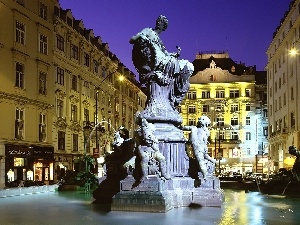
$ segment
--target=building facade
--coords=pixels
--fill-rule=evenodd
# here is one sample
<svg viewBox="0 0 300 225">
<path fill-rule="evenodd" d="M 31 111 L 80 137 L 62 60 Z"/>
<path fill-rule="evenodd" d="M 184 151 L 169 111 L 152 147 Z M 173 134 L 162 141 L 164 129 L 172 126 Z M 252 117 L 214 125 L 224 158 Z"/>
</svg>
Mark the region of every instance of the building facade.
<svg viewBox="0 0 300 225">
<path fill-rule="evenodd" d="M 293 164 L 293 160 L 290 160 L 291 156 L 288 152 L 289 146 L 293 145 L 299 149 L 300 147 L 300 126 L 299 122 L 300 114 L 298 106 L 300 102 L 299 84 L 300 64 L 299 58 L 300 36 L 300 0 L 295 0 L 290 2 L 290 5 L 286 7 L 288 9 L 281 20 L 279 25 L 273 35 L 273 39 L 267 50 L 268 62 L 266 67 L 267 73 L 268 102 L 269 120 L 269 157 L 270 163 L 275 170 L 282 168 L 291 168 Z"/>
<path fill-rule="evenodd" d="M 60 178 L 66 170 L 73 170 L 78 158 L 85 154 L 92 155 L 96 158 L 100 158 L 106 151 L 110 151 L 113 132 L 120 126 L 127 128 L 132 136 L 135 128 L 134 117 L 136 111 L 144 107 L 146 97 L 135 78 L 135 75 L 122 64 L 115 54 L 109 51 L 108 43 L 103 43 L 100 36 L 94 36 L 92 29 L 85 28 L 83 22 L 74 18 L 71 11 L 62 9 L 57 0 L 43 0 L 39 1 L 19 0 L 0 0 L 0 15 L 1 21 L 0 30 L 5 31 L 0 34 L 0 127 L 0 187 L 4 186 L 10 181 L 33 180 L 49 183 Z M 98 124 L 98 129 L 92 129 Z"/>
<path fill-rule="evenodd" d="M 190 79 L 191 86 L 186 98 L 179 108 L 183 118 L 184 124 L 191 125 L 196 125 L 198 118 L 202 115 L 208 116 L 211 120 L 211 131 L 210 143 L 208 147 L 210 155 L 218 160 L 217 168 L 222 172 L 232 172 L 263 171 L 262 163 L 257 160 L 257 155 L 267 153 L 267 138 L 266 93 L 266 88 L 265 73 L 256 71 L 255 67 L 246 67 L 243 63 L 238 64 L 230 58 L 227 52 L 206 52 L 197 54 L 196 58 L 193 62 L 195 69 L 194 74 Z"/>
</svg>

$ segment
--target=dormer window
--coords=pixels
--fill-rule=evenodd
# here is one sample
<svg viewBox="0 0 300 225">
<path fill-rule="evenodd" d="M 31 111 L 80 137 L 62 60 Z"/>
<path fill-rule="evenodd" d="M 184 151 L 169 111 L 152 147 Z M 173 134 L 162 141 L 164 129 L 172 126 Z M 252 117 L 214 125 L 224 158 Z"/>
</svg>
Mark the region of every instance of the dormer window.
<svg viewBox="0 0 300 225">
<path fill-rule="evenodd" d="M 235 67 L 233 65 L 231 68 L 231 72 L 234 73 L 235 71 Z"/>
</svg>

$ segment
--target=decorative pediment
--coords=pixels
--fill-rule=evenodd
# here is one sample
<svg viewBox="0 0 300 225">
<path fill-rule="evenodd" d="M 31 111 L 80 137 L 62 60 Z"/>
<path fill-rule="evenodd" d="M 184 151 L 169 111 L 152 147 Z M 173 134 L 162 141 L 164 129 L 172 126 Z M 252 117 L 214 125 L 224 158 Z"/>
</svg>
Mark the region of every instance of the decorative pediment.
<svg viewBox="0 0 300 225">
<path fill-rule="evenodd" d="M 90 104 L 88 100 L 84 100 L 82 103 L 84 107 L 85 108 L 89 108 L 90 106 Z"/>
<path fill-rule="evenodd" d="M 66 118 L 60 117 L 58 117 L 56 122 L 53 124 L 60 130 L 64 130 L 68 127 L 67 126 Z"/>
<path fill-rule="evenodd" d="M 77 121 L 73 121 L 69 127 L 69 129 L 76 133 L 78 133 L 82 131 L 82 127 L 80 125 Z"/>
<path fill-rule="evenodd" d="M 71 103 L 73 103 L 74 104 L 79 102 L 79 97 L 76 95 L 71 95 L 69 98 Z"/>
<path fill-rule="evenodd" d="M 55 92 L 56 96 L 61 99 L 64 99 L 62 98 L 66 97 L 66 93 L 63 91 L 59 89 L 58 88 Z"/>
</svg>

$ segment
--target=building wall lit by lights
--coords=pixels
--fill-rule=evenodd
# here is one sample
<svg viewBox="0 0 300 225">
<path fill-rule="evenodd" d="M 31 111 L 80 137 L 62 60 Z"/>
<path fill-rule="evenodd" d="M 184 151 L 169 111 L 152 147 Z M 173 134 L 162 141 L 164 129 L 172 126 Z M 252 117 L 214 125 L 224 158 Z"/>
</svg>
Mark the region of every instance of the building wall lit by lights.
<svg viewBox="0 0 300 225">
<path fill-rule="evenodd" d="M 1 31 L 6 31 L 0 33 L 0 113 L 0 187 L 4 186 L 8 181 L 7 173 L 11 170 L 10 176 L 15 180 L 25 180 L 31 178 L 46 183 L 57 180 L 63 171 L 67 169 L 73 169 L 75 160 L 85 153 L 93 155 L 93 149 L 99 146 L 100 150 L 100 156 L 106 151 L 110 150 L 112 132 L 120 126 L 127 128 L 132 136 L 135 128 L 134 117 L 136 111 L 144 107 L 146 97 L 135 78 L 135 75 L 122 64 L 115 54 L 109 51 L 108 43 L 103 43 L 100 36 L 94 36 L 93 30 L 85 28 L 83 22 L 73 17 L 70 10 L 61 9 L 58 1 L 46 0 L 42 2 L 38 1 L 14 0 L 2 0 L 0 4 Z M 85 144 L 88 134 L 83 131 L 86 127 L 90 128 L 104 119 L 107 123 L 101 123 L 102 129 L 93 134 L 85 152 Z M 123 81 L 118 80 L 122 75 Z"/>
<path fill-rule="evenodd" d="M 268 62 L 266 68 L 267 72 L 267 76 L 269 123 L 269 157 L 270 163 L 275 170 L 282 168 L 289 168 L 292 166 L 283 162 L 291 156 L 288 152 L 289 146 L 293 145 L 299 149 L 300 145 L 299 121 L 300 115 L 299 105 L 300 101 L 299 84 L 300 63 L 299 59 L 300 35 L 300 0 L 293 0 L 288 7 L 276 30 L 273 34 L 273 39 L 267 50 Z"/>
<path fill-rule="evenodd" d="M 234 62 L 229 56 L 227 52 L 206 52 L 197 54 L 196 58 L 193 62 L 195 69 L 193 76 L 190 79 L 191 87 L 179 109 L 183 118 L 184 124 L 191 125 L 196 125 L 198 118 L 202 115 L 208 116 L 211 120 L 211 133 L 209 148 L 209 154 L 218 159 L 220 169 L 224 172 L 227 171 L 239 172 L 254 171 L 262 172 L 263 167 L 257 159 L 257 155 L 267 154 L 267 121 L 266 88 L 266 72 L 256 71 L 255 67 L 247 67 L 243 64 Z"/>
</svg>

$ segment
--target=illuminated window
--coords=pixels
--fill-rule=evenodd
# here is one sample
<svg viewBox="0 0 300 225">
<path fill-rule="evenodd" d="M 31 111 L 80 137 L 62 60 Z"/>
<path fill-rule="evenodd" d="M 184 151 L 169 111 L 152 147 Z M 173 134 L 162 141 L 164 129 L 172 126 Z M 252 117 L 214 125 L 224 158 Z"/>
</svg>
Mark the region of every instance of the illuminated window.
<svg viewBox="0 0 300 225">
<path fill-rule="evenodd" d="M 14 157 L 14 165 L 15 167 L 19 167 L 24 166 L 24 158 L 18 158 Z"/>
</svg>

